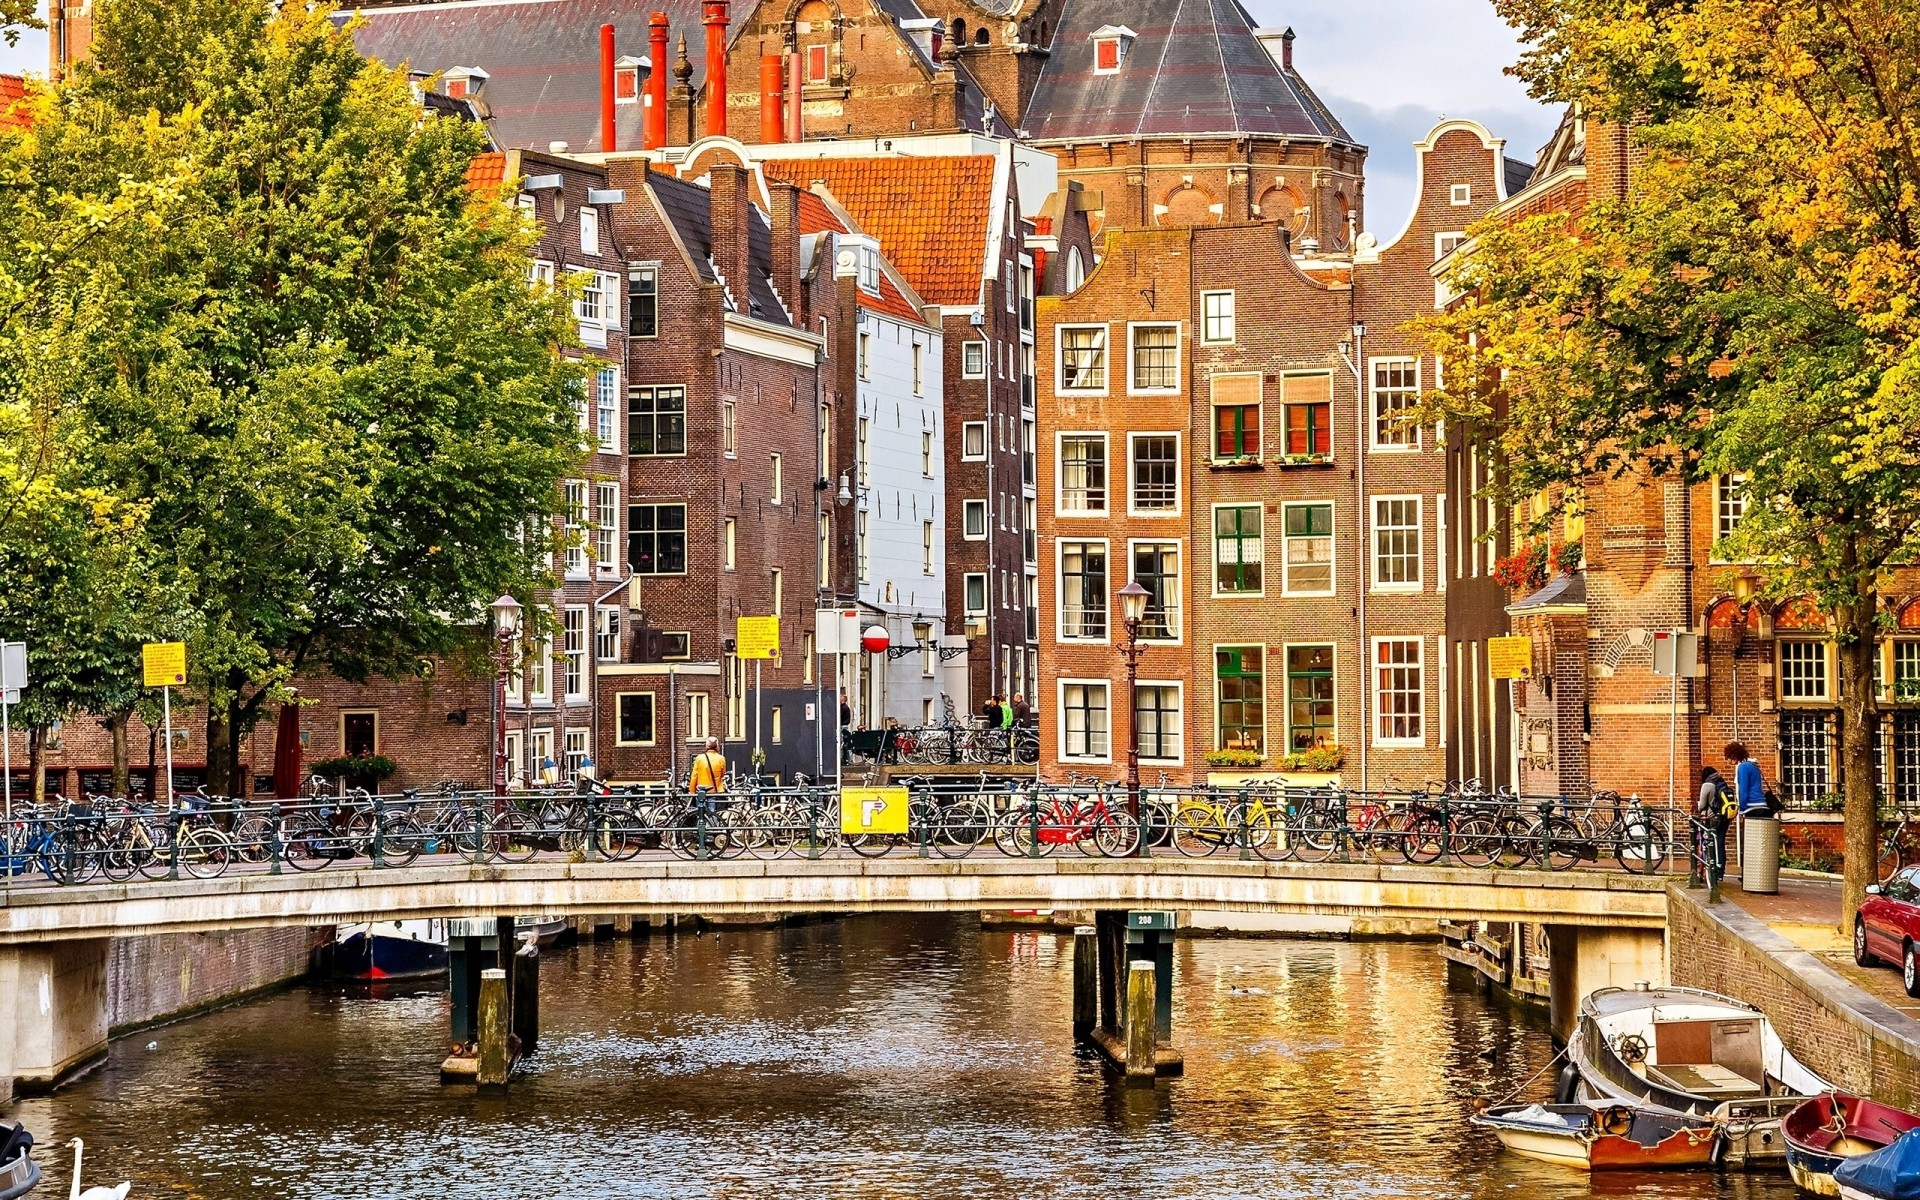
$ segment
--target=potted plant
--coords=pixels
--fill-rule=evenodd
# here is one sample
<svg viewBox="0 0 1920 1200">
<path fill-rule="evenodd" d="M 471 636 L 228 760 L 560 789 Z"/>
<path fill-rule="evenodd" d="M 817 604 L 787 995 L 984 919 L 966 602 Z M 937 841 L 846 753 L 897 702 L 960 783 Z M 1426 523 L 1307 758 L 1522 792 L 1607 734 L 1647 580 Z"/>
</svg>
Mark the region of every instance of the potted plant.
<svg viewBox="0 0 1920 1200">
<path fill-rule="evenodd" d="M 389 757 L 377 754 L 365 755 L 346 755 L 314 761 L 309 768 L 312 773 L 336 782 L 356 778 L 371 780 L 375 784 L 393 775 L 397 769 L 397 764 Z"/>
<path fill-rule="evenodd" d="M 1258 751 L 1239 749 L 1217 749 L 1206 753 L 1206 761 L 1210 766 L 1223 767 L 1258 768 L 1264 760 L 1263 754 Z"/>
<path fill-rule="evenodd" d="M 1339 770 L 1344 764 L 1344 748 L 1337 745 L 1327 745 L 1288 755 L 1281 761 L 1281 770 L 1291 772 L 1331 773 Z"/>
</svg>

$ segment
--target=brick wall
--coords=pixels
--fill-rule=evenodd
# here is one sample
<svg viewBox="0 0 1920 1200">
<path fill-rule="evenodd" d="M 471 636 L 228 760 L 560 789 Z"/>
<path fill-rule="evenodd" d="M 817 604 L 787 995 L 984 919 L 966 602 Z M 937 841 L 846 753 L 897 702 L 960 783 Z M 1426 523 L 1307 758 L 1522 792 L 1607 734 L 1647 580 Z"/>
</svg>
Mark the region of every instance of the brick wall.
<svg viewBox="0 0 1920 1200">
<path fill-rule="evenodd" d="M 107 960 L 108 1025 L 114 1034 L 183 1015 L 286 983 L 306 974 L 312 946 L 332 931 L 292 927 L 213 933 L 166 934 L 111 939 Z"/>
</svg>

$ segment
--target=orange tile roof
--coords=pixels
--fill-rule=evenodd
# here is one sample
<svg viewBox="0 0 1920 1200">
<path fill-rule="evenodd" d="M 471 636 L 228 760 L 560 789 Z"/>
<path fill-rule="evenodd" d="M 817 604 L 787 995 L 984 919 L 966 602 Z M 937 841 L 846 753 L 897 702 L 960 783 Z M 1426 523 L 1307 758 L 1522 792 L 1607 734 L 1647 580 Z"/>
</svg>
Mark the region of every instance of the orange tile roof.
<svg viewBox="0 0 1920 1200">
<path fill-rule="evenodd" d="M 504 152 L 489 151 L 476 154 L 466 172 L 467 187 L 474 192 L 489 193 L 496 192 L 505 179 L 506 157 Z"/>
<path fill-rule="evenodd" d="M 986 256 L 986 235 L 991 224 L 995 159 L 989 155 L 966 156 L 773 160 L 761 164 L 768 175 L 805 187 L 820 180 L 866 233 L 878 239 L 886 255 L 921 297 L 930 304 L 962 305 L 977 304 Z"/>
<path fill-rule="evenodd" d="M 21 128 L 28 124 L 29 118 L 22 103 L 27 94 L 25 78 L 19 76 L 0 74 L 0 128 Z"/>
<path fill-rule="evenodd" d="M 800 190 L 799 195 L 799 227 L 802 235 L 810 235 L 825 232 L 845 233 L 850 232 L 819 196 L 810 191 Z"/>
</svg>

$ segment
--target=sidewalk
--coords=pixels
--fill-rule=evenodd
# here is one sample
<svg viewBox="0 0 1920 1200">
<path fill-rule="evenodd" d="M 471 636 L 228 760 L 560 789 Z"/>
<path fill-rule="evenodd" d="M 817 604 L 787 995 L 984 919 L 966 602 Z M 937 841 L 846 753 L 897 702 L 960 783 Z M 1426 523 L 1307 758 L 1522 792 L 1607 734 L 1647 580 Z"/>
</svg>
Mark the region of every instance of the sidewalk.
<svg viewBox="0 0 1920 1200">
<path fill-rule="evenodd" d="M 1851 983 L 1904 1014 L 1920 1020 L 1920 1000 L 1906 996 L 1898 970 L 1883 968 L 1862 969 L 1853 962 L 1850 931 L 1840 929 L 1840 887 L 1837 880 L 1782 875 L 1777 895 L 1748 894 L 1742 891 L 1737 880 L 1730 878 L 1723 883 L 1723 899 L 1736 904 L 1821 961 Z"/>
</svg>

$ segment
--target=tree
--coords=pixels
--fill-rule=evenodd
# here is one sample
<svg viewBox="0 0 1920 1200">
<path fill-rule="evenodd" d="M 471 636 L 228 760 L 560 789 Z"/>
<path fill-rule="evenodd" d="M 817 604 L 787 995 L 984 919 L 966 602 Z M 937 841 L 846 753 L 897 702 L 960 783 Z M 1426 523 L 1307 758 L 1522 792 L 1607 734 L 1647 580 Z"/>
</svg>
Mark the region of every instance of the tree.
<svg viewBox="0 0 1920 1200">
<path fill-rule="evenodd" d="M 365 60 L 325 10 L 250 0 L 122 0 L 98 10 L 93 52 L 38 120 L 26 150 L 32 187 L 82 203 L 108 203 L 132 179 L 166 180 L 179 196 L 165 225 L 144 237 L 116 304 L 117 326 L 89 361 L 109 361 L 72 394 L 89 430 L 88 476 L 121 502 L 141 505 L 163 555 L 152 565 L 185 609 L 191 680 L 209 706 L 211 787 L 228 788 L 243 733 L 300 671 L 325 668 L 354 680 L 410 669 L 420 656 L 460 651 L 488 601 L 505 589 L 528 594 L 550 560 L 547 539 L 523 535 L 557 510 L 560 480 L 585 452 L 574 405 L 582 370 L 559 351 L 573 333 L 563 297 L 526 287 L 530 228 L 497 197 L 473 194 L 464 176 L 485 135 L 474 123 L 425 116 L 402 73 Z"/>
<path fill-rule="evenodd" d="M 1453 285 L 1472 294 L 1460 308 L 1421 324 L 1447 361 L 1447 389 L 1430 398 L 1428 416 L 1448 415 L 1494 445 L 1505 465 L 1497 490 L 1506 501 L 1543 493 L 1568 496 L 1593 477 L 1745 475 L 1747 506 L 1731 555 L 1766 564 L 1773 595 L 1811 594 L 1828 614 L 1836 643 L 1847 840 L 1844 919 L 1850 922 L 1877 867 L 1874 662 L 1888 572 L 1907 562 L 1920 517 L 1920 223 L 1920 0 L 1665 0 L 1629 7 L 1603 0 L 1495 0 L 1533 46 L 1518 69 L 1538 97 L 1576 105 L 1589 117 L 1630 131 L 1621 161 L 1632 164 L 1631 186 L 1592 198 L 1581 212 L 1483 223 Z"/>
</svg>

